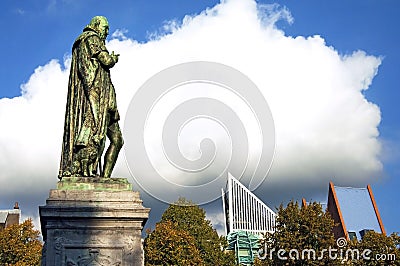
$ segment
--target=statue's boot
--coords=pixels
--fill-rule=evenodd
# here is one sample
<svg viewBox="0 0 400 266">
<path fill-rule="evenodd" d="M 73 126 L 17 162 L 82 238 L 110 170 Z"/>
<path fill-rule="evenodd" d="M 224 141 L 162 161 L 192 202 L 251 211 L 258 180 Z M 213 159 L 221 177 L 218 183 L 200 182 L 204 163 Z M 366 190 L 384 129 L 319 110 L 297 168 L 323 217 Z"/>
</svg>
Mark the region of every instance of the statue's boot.
<svg viewBox="0 0 400 266">
<path fill-rule="evenodd" d="M 89 165 L 88 159 L 82 159 L 81 162 L 83 176 L 86 177 L 90 176 Z"/>
</svg>

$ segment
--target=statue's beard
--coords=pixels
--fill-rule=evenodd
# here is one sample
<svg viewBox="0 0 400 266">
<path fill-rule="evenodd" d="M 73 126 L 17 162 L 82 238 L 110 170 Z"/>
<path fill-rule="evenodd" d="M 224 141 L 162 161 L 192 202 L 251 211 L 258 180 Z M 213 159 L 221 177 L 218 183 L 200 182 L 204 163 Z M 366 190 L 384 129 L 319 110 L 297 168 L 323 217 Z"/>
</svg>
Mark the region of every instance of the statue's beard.
<svg viewBox="0 0 400 266">
<path fill-rule="evenodd" d="M 99 28 L 98 28 L 94 31 L 96 31 L 100 38 L 104 41 L 105 41 L 108 34 L 106 32 Z"/>
<path fill-rule="evenodd" d="M 107 36 L 105 33 L 100 32 L 99 35 L 102 40 L 105 41 Z"/>
</svg>

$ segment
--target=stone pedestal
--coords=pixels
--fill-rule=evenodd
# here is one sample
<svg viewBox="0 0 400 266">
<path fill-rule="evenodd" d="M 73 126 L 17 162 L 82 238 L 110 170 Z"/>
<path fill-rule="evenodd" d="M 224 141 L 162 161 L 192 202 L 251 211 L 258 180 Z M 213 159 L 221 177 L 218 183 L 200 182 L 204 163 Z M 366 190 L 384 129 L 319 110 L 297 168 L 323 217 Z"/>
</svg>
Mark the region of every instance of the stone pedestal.
<svg viewBox="0 0 400 266">
<path fill-rule="evenodd" d="M 142 266 L 144 261 L 141 234 L 144 225 L 147 220 L 150 209 L 143 206 L 138 192 L 132 191 L 132 186 L 126 179 L 120 178 L 63 178 L 57 185 L 57 189 L 50 190 L 50 194 L 45 206 L 40 206 L 39 208 L 43 238 L 45 242 L 42 261 L 42 265 L 69 265 L 129 265 Z"/>
</svg>

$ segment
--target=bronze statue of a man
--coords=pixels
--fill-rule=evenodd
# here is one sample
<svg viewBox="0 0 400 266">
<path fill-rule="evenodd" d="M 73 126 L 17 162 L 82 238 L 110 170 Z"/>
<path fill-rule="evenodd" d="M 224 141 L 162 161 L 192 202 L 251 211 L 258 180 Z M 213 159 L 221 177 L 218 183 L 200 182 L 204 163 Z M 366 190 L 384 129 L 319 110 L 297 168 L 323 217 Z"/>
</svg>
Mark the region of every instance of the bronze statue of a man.
<svg viewBox="0 0 400 266">
<path fill-rule="evenodd" d="M 107 19 L 102 16 L 95 16 L 84 29 L 82 34 L 75 41 L 72 48 L 72 59 L 69 79 L 61 160 L 59 174 L 59 178 L 70 176 L 93 176 L 110 177 L 112 171 L 123 143 L 123 139 L 118 122 L 120 118 L 117 108 L 115 90 L 110 77 L 110 70 L 118 61 L 118 55 L 107 51 L 105 43 L 109 28 Z M 104 164 L 102 168 L 101 160 L 106 140 L 106 136 L 110 139 L 110 144 L 104 157 Z"/>
</svg>

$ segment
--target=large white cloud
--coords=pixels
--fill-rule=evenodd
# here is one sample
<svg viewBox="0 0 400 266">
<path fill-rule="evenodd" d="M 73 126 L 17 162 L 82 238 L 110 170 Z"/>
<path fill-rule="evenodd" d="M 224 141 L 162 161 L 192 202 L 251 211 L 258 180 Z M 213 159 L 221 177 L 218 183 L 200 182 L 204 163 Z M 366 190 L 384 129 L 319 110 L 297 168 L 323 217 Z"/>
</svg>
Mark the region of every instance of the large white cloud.
<svg viewBox="0 0 400 266">
<path fill-rule="evenodd" d="M 280 201 L 300 190 L 310 196 L 320 193 L 330 179 L 345 185 L 363 185 L 381 171 L 379 133 L 380 109 L 366 99 L 363 93 L 369 87 L 382 59 L 357 50 L 353 54 L 341 55 L 332 47 L 327 46 L 322 36 L 285 36 L 284 32 L 276 28 L 275 23 L 278 19 L 293 20 L 287 10 L 276 6 L 258 6 L 254 0 L 243 1 L 228 0 L 198 15 L 185 17 L 183 21 L 166 24 L 163 33 L 153 34 L 150 41 L 142 43 L 123 37 L 124 30 L 119 30 L 108 44 L 109 49 L 121 54 L 120 61 L 112 70 L 112 78 L 117 91 L 118 104 L 123 120 L 130 101 L 138 88 L 150 77 L 163 69 L 179 63 L 197 60 L 218 62 L 234 67 L 249 77 L 258 86 L 268 102 L 276 125 L 276 154 L 268 179 L 257 191 L 262 199 L 264 193 L 270 193 L 266 199 Z M 37 68 L 27 83 L 22 85 L 22 95 L 11 99 L 0 99 L 0 182 L 2 205 L 19 200 L 21 207 L 28 206 L 28 213 L 36 214 L 38 204 L 43 204 L 49 189 L 54 188 L 57 178 L 62 136 L 69 65 L 69 58 L 62 64 L 55 60 Z M 121 176 L 130 174 L 121 155 L 114 174 Z M 271 194 L 271 187 L 279 188 L 279 193 Z"/>
</svg>

